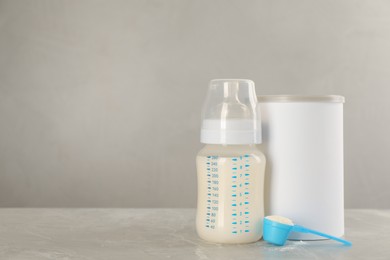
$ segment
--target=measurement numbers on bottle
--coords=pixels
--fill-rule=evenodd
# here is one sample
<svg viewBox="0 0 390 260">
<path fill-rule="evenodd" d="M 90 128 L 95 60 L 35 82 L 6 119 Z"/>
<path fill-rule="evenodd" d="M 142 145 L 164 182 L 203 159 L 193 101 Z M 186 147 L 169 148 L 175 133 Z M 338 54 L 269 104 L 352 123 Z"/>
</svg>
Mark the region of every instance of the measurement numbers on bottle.
<svg viewBox="0 0 390 260">
<path fill-rule="evenodd" d="M 206 166 L 207 182 L 207 192 L 206 215 L 206 222 L 205 226 L 208 228 L 215 229 L 216 225 L 216 221 L 217 215 L 219 208 L 219 179 L 218 160 L 218 156 L 207 156 Z"/>
<path fill-rule="evenodd" d="M 247 233 L 251 231 L 249 227 L 250 223 L 249 214 L 250 216 L 249 204 L 249 200 L 250 192 L 249 194 L 250 176 L 250 170 L 249 155 L 245 154 L 247 155 L 232 158 L 232 184 L 231 197 L 232 215 L 232 233 L 235 234 Z"/>
</svg>

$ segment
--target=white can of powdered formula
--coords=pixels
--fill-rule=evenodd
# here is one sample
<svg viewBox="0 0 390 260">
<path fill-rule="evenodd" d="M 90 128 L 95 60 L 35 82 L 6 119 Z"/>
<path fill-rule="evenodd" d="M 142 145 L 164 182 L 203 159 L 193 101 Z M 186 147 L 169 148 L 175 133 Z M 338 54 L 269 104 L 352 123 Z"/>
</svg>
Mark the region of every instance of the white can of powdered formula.
<svg viewBox="0 0 390 260">
<path fill-rule="evenodd" d="M 258 96 L 262 118 L 263 142 L 262 147 L 267 159 L 265 190 L 265 207 L 267 215 L 280 215 L 291 219 L 297 224 L 339 237 L 344 234 L 343 148 L 343 110 L 344 96 L 285 96 Z M 314 235 L 299 233 L 291 233 L 289 239 L 308 240 L 324 239 Z"/>
</svg>

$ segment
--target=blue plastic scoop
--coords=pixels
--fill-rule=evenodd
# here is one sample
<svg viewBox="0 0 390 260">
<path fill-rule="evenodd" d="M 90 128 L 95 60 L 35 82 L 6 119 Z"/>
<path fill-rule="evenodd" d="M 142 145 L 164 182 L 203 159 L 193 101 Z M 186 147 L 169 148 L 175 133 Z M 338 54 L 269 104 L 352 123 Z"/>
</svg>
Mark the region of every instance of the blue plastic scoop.
<svg viewBox="0 0 390 260">
<path fill-rule="evenodd" d="M 340 242 L 350 247 L 352 244 L 351 242 L 326 234 L 297 225 L 294 225 L 290 219 L 284 217 L 276 216 L 268 216 L 264 218 L 263 229 L 263 239 L 268 242 L 279 246 L 283 246 L 288 238 L 291 231 L 298 232 L 306 233 L 310 233 L 330 239 Z"/>
</svg>

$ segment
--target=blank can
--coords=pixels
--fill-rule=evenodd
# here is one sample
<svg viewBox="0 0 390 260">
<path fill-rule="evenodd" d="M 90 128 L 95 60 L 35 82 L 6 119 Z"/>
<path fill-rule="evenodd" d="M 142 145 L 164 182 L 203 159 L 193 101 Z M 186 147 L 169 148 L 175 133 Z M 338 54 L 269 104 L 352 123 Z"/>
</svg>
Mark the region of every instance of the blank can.
<svg viewBox="0 0 390 260">
<path fill-rule="evenodd" d="M 267 161 L 265 184 L 265 209 L 267 215 L 278 215 L 290 218 L 297 224 L 339 237 L 344 235 L 344 200 L 343 167 L 343 109 L 344 97 L 331 95 L 325 96 L 296 96 L 285 95 L 281 96 L 259 96 L 262 119 L 263 141 L 262 148 L 266 155 Z M 294 240 L 311 240 L 324 239 L 314 235 L 294 232 L 288 238 Z"/>
</svg>

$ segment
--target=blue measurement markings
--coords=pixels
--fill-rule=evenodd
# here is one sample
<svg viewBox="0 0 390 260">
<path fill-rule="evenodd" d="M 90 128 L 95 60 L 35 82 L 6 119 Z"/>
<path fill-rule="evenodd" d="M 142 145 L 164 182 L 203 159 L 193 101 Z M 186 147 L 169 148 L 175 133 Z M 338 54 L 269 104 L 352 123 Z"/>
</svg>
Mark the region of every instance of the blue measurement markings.
<svg viewBox="0 0 390 260">
<path fill-rule="evenodd" d="M 246 233 L 250 232 L 250 222 L 249 218 L 250 212 L 249 190 L 250 182 L 250 155 L 245 154 L 245 155 L 232 158 L 232 192 L 231 196 L 232 216 L 232 234 L 237 234 Z"/>
<path fill-rule="evenodd" d="M 244 173 L 245 184 L 244 195 L 247 195 L 244 197 L 245 211 L 245 232 L 250 232 L 249 227 L 250 222 L 249 219 L 249 187 L 250 181 L 249 183 L 250 172 L 249 155 L 245 155 L 245 171 L 244 169 L 245 175 Z"/>
</svg>

